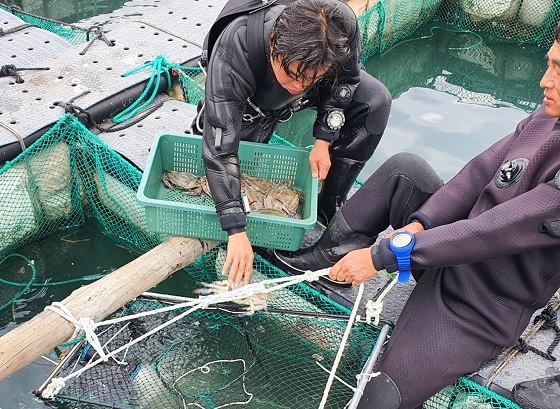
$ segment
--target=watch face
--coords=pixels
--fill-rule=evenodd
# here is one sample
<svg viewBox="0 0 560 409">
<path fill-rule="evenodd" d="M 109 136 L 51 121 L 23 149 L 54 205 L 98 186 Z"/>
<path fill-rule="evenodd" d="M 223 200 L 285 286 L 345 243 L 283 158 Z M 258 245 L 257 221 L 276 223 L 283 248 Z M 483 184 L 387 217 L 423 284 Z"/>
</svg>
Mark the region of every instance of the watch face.
<svg viewBox="0 0 560 409">
<path fill-rule="evenodd" d="M 407 246 L 412 240 L 412 236 L 409 234 L 405 233 L 401 233 L 399 234 L 395 234 L 392 239 L 392 242 L 394 246 L 401 248 Z"/>
<path fill-rule="evenodd" d="M 344 113 L 341 111 L 336 110 L 338 111 L 331 111 L 328 115 L 326 119 L 327 125 L 330 129 L 335 130 L 339 130 L 344 124 L 345 120 Z"/>
</svg>

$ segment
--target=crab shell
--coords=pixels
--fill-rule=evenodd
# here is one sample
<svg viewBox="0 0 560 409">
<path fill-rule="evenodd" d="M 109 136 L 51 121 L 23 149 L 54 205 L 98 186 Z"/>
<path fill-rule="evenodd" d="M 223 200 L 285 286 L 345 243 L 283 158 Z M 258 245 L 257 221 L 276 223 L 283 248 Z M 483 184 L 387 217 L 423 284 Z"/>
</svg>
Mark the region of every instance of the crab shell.
<svg viewBox="0 0 560 409">
<path fill-rule="evenodd" d="M 202 189 L 201 188 L 198 178 L 194 174 L 187 172 L 172 171 L 168 171 L 162 175 L 162 181 L 166 188 L 170 188 L 177 189 L 183 191 L 187 194 L 193 196 L 200 195 Z"/>
</svg>

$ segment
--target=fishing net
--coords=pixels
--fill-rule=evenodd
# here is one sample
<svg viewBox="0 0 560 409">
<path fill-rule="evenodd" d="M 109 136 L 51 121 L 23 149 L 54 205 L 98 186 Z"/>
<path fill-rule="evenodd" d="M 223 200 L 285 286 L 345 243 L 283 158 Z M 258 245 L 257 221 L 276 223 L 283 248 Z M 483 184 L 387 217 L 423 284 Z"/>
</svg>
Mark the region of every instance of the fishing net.
<svg viewBox="0 0 560 409">
<path fill-rule="evenodd" d="M 95 38 L 94 32 L 90 29 L 80 27 L 75 25 L 53 20 L 38 16 L 22 10 L 16 6 L 10 6 L 0 3 L 0 8 L 13 14 L 28 24 L 41 28 L 56 34 L 65 39 L 72 44 L 77 45 L 87 42 Z"/>
<path fill-rule="evenodd" d="M 534 43 L 547 48 L 552 44 L 554 31 L 560 19 L 560 1 L 556 0 L 444 0 L 438 10 L 437 18 L 449 23 L 458 28 L 481 32 L 520 43 Z"/>
<path fill-rule="evenodd" d="M 284 290 L 269 294 L 267 310 L 248 314 L 244 306 L 234 303 L 221 303 L 193 312 L 138 343 L 124 349 L 108 361 L 99 364 L 66 382 L 66 386 L 55 395 L 58 402 L 87 402 L 115 407 L 136 408 L 220 408 L 228 406 L 255 408 L 306 408 L 319 407 L 332 365 L 348 322 L 347 310 L 304 284 L 296 284 Z M 360 322 L 353 326 L 336 373 L 339 379 L 331 387 L 325 408 L 342 408 L 351 399 L 353 392 L 347 385 L 353 385 L 373 347 L 380 330 L 372 324 Z M 185 307 L 111 325 L 99 331 L 100 343 L 114 350 L 185 312 Z M 208 252 L 185 271 L 198 279 L 211 281 L 220 278 L 215 272 L 225 258 L 225 247 L 218 247 Z M 74 349 L 53 375 L 57 378 L 65 378 L 99 357 L 88 343 Z M 116 316 L 139 314 L 166 307 L 172 301 L 164 302 L 155 293 L 152 300 L 140 298 L 124 307 Z M 255 268 L 256 280 L 283 277 L 284 273 L 257 257 Z"/>
<path fill-rule="evenodd" d="M 407 38 L 417 29 L 428 21 L 434 16 L 442 0 L 421 0 L 406 2 L 395 0 L 374 0 L 372 1 L 367 1 L 364 6 L 356 6 L 355 9 L 359 15 L 358 21 L 362 37 L 363 51 L 363 60 L 367 61 L 375 54 L 383 53 L 386 49 Z"/>
<path fill-rule="evenodd" d="M 491 391 L 467 378 L 463 377 L 453 385 L 446 388 L 423 404 L 423 409 L 437 409 L 442 408 L 465 409 L 492 409 L 503 408 L 522 409 L 520 406 Z"/>
<path fill-rule="evenodd" d="M 93 367 L 70 381 L 56 396 L 64 407 L 219 408 L 229 404 L 260 408 L 280 408 L 317 407 L 348 321 L 349 310 L 301 282 L 272 295 L 267 300 L 267 310 L 252 313 L 241 309 L 248 306 L 229 302 L 197 310 L 150 336 L 116 354 L 115 358 Z M 140 251 L 147 251 L 165 239 L 147 230 L 144 215 L 136 200 L 136 192 L 141 176 L 140 172 L 107 146 L 72 116 L 66 115 L 49 131 L 17 158 L 0 169 L 0 255 L 13 275 L 6 278 L 25 284 L 29 276 L 28 269 L 21 268 L 21 261 L 11 255 L 15 248 L 70 226 L 78 226 L 93 217 L 103 232 L 116 242 Z M 329 408 L 343 408 L 351 397 L 359 374 L 379 335 L 379 327 L 365 322 L 356 322 L 352 328 L 325 405 Z M 113 351 L 184 312 L 182 308 L 100 328 L 98 335 L 101 343 Z M 483 399 L 488 408 L 517 408 L 514 404 L 463 378 L 425 404 L 432 408 L 456 407 L 463 396 Z M 192 280 L 209 282 L 224 278 L 219 275 L 225 254 L 223 244 L 206 253 L 184 270 Z M 94 350 L 85 343 L 77 345 L 53 376 L 66 377 L 96 359 Z M 157 299 L 138 299 L 119 311 L 117 317 L 156 310 L 172 301 Z M 288 276 L 257 255 L 254 266 L 256 281 Z M 0 304 L 6 304 L 21 291 L 0 284 Z"/>
<path fill-rule="evenodd" d="M 428 22 L 440 22 L 448 24 L 449 28 L 485 33 L 507 41 L 522 43 L 533 43 L 547 48 L 552 44 L 554 31 L 560 20 L 560 0 L 426 0 L 406 2 L 395 0 L 373 1 L 356 1 L 355 9 L 359 15 L 359 22 L 364 50 L 363 59 L 367 61 L 375 54 L 383 54 L 387 49 L 401 41 L 407 39 L 421 26 Z"/>
</svg>

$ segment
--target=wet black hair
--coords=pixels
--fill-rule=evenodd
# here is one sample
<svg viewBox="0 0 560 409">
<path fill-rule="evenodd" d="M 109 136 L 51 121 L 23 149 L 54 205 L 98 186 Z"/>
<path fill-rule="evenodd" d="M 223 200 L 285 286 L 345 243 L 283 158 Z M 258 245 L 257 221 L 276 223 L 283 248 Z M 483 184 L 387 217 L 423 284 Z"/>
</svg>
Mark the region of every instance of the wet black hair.
<svg viewBox="0 0 560 409">
<path fill-rule="evenodd" d="M 327 68 L 329 76 L 335 76 L 340 67 L 351 57 L 350 41 L 346 32 L 344 15 L 335 2 L 316 0 L 298 0 L 288 5 L 277 18 L 271 36 L 271 57 L 280 63 L 283 70 L 292 78 L 298 80 L 303 79 L 315 81 L 317 79 L 319 70 Z M 289 67 L 294 62 L 298 63 L 295 72 L 290 71 Z"/>
</svg>

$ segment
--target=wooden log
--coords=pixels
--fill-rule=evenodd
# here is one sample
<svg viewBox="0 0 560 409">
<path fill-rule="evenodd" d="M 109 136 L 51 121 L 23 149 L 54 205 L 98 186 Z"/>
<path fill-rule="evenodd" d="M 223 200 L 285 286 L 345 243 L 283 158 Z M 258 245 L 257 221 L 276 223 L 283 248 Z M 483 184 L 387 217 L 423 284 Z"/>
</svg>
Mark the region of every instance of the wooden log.
<svg viewBox="0 0 560 409">
<path fill-rule="evenodd" d="M 150 251 L 92 284 L 79 288 L 61 302 L 65 305 L 76 319 L 92 317 L 95 322 L 101 321 L 133 299 L 152 288 L 175 272 L 191 263 L 208 250 L 216 246 L 218 242 L 173 236 Z M 52 311 L 47 310 L 40 313 L 30 320 L 0 337 L 0 381 L 52 350 L 58 345 L 68 340 L 74 332 L 75 328 L 74 324 Z"/>
</svg>

